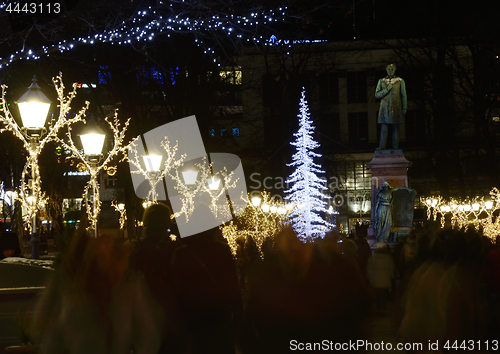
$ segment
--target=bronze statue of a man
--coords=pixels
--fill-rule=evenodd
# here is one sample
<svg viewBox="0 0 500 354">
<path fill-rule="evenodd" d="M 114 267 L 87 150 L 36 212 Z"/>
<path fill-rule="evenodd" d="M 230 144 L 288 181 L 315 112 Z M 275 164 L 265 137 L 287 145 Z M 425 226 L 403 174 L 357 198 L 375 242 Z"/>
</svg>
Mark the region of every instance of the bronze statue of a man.
<svg viewBox="0 0 500 354">
<path fill-rule="evenodd" d="M 395 64 L 390 64 L 386 66 L 387 76 L 379 80 L 376 88 L 375 97 L 381 100 L 378 118 L 378 123 L 382 124 L 380 142 L 377 150 L 382 150 L 386 149 L 387 138 L 388 134 L 388 126 L 392 124 L 392 148 L 397 150 L 399 143 L 399 126 L 402 122 L 402 118 L 406 114 L 407 104 L 407 99 L 405 81 L 401 78 L 395 76 L 396 66 Z"/>
</svg>

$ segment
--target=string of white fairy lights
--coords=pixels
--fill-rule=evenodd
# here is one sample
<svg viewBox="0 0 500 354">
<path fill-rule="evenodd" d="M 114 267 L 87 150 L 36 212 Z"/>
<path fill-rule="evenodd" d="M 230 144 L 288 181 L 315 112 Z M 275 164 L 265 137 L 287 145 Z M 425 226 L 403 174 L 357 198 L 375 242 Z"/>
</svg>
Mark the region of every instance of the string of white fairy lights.
<svg viewBox="0 0 500 354">
<path fill-rule="evenodd" d="M 440 216 L 440 224 L 443 229 L 448 221 L 452 228 L 467 230 L 469 227 L 473 227 L 476 231 L 482 230 L 483 234 L 493 240 L 500 234 L 500 192 L 495 186 L 490 192 L 490 198 L 480 197 L 461 199 L 451 198 L 447 200 L 440 196 L 422 197 L 421 202 L 427 207 L 427 218 L 436 221 Z"/>
<path fill-rule="evenodd" d="M 182 206 L 180 210 L 172 214 L 172 219 L 184 215 L 187 223 L 194 210 L 196 205 L 195 197 L 200 193 L 207 193 L 210 197 L 210 210 L 217 219 L 220 209 L 218 203 L 221 196 L 225 194 L 229 189 L 236 187 L 237 179 L 233 179 L 234 171 L 228 173 L 225 166 L 221 171 L 213 172 L 213 164 L 208 164 L 206 157 L 203 157 L 201 162 L 193 164 L 197 171 L 196 183 L 192 184 L 188 184 L 179 168 L 167 171 L 168 176 L 175 182 L 174 187 L 181 196 Z"/>
<path fill-rule="evenodd" d="M 70 151 L 71 155 L 67 158 L 77 158 L 83 163 L 90 174 L 90 178 L 85 187 L 82 197 L 85 202 L 86 212 L 88 217 L 89 223 L 87 230 L 91 229 L 96 235 L 97 223 L 101 208 L 102 203 L 100 200 L 100 187 L 97 179 L 100 171 L 110 164 L 113 158 L 121 154 L 127 154 L 128 144 L 124 144 L 125 134 L 129 124 L 130 118 L 122 125 L 118 118 L 118 111 L 116 111 L 112 119 L 105 117 L 105 120 L 113 134 L 113 146 L 111 150 L 107 152 L 105 158 L 92 161 L 78 149 L 74 142 L 72 135 L 72 128 L 70 125 L 67 127 L 66 140 L 56 138 L 55 140 L 62 145 L 65 149 Z M 93 202 L 89 203 L 91 193 L 93 197 Z M 82 119 L 85 124 L 87 122 Z"/>
<path fill-rule="evenodd" d="M 62 53 L 73 49 L 77 46 L 83 44 L 92 45 L 99 42 L 121 45 L 131 45 L 142 43 L 152 42 L 158 34 L 166 33 L 168 37 L 176 33 L 194 33 L 198 34 L 194 40 L 197 46 L 204 47 L 204 53 L 213 56 L 213 61 L 217 62 L 215 49 L 206 44 L 201 34 L 217 31 L 221 31 L 224 35 L 239 41 L 274 46 L 291 46 L 295 44 L 319 42 L 324 42 L 324 40 L 295 40 L 279 39 L 274 35 L 267 37 L 260 35 L 246 36 L 247 33 L 257 33 L 257 27 L 285 21 L 287 14 L 287 7 L 281 7 L 275 10 L 252 12 L 246 16 L 220 14 L 207 18 L 198 17 L 194 18 L 181 14 L 166 16 L 162 15 L 160 11 L 149 6 L 146 10 L 139 11 L 129 19 L 112 28 L 104 29 L 99 33 L 62 40 L 55 44 L 42 46 L 38 48 L 22 48 L 8 56 L 0 59 L 0 69 L 18 60 L 36 60 L 56 52 Z M 3 2 L 0 6 L 1 10 L 7 6 L 7 2 Z M 167 6 L 162 3 L 161 6 Z"/>
<path fill-rule="evenodd" d="M 150 171 L 142 166 L 150 161 L 141 161 L 139 154 L 137 151 L 137 145 L 140 138 L 136 137 L 128 146 L 128 153 L 124 155 L 123 161 L 127 161 L 135 166 L 136 170 L 131 170 L 131 174 L 141 174 L 148 181 L 150 188 L 147 198 L 148 203 L 157 203 L 158 194 L 156 188 L 159 182 L 163 180 L 163 179 L 170 169 L 176 169 L 183 164 L 186 155 L 184 154 L 179 157 L 179 159 L 174 159 L 178 149 L 178 143 L 171 147 L 167 136 L 161 144 L 166 153 L 165 158 L 158 156 L 164 160 L 162 168 L 157 171 Z"/>
<path fill-rule="evenodd" d="M 193 164 L 196 168 L 196 182 L 188 185 L 183 174 L 180 170 L 184 165 L 185 153 L 177 158 L 178 143 L 171 147 L 169 139 L 166 135 L 161 144 L 166 153 L 166 156 L 154 155 L 145 155 L 142 162 L 137 148 L 139 137 L 133 140 L 128 146 L 127 153 L 121 161 L 127 161 L 135 167 L 135 170 L 130 169 L 132 174 L 140 174 L 148 181 L 150 188 L 146 200 L 143 204 L 145 208 L 152 204 L 157 203 L 158 194 L 156 188 L 159 182 L 167 176 L 176 183 L 174 187 L 181 196 L 182 205 L 181 209 L 172 215 L 172 219 L 184 215 L 187 223 L 194 210 L 196 204 L 195 197 L 200 193 L 207 193 L 210 198 L 210 209 L 216 218 L 221 209 L 218 204 L 222 196 L 230 189 L 236 187 L 237 179 L 233 179 L 234 172 L 228 173 L 226 167 L 219 171 L 213 171 L 213 164 L 208 164 L 205 156 L 199 163 Z M 162 158 L 163 164 L 156 171 L 152 168 L 154 163 L 151 159 Z M 151 164 L 150 169 L 144 167 L 147 163 Z"/>
<path fill-rule="evenodd" d="M 120 229 L 123 230 L 125 226 L 125 224 L 127 220 L 127 216 L 126 212 L 125 205 L 124 203 L 119 203 L 115 200 L 114 199 L 111 203 L 111 206 L 120 214 L 119 221 Z"/>
<path fill-rule="evenodd" d="M 56 90 L 59 110 L 59 116 L 51 118 L 47 132 L 43 138 L 38 138 L 36 146 L 23 133 L 10 111 L 6 99 L 7 85 L 1 85 L 2 95 L 0 99 L 0 121 L 4 126 L 0 132 L 10 131 L 23 142 L 25 148 L 30 154 L 22 172 L 20 200 L 27 209 L 28 223 L 44 206 L 47 200 L 41 186 L 38 157 L 46 144 L 52 141 L 58 143 L 67 151 L 71 153 L 66 159 L 76 158 L 81 161 L 83 168 L 89 172 L 90 178 L 86 185 L 82 196 L 84 201 L 89 224 L 87 230 L 91 229 L 97 236 L 97 223 L 101 208 L 100 193 L 100 188 L 97 180 L 99 172 L 103 169 L 115 170 L 116 166 L 110 166 L 111 161 L 120 154 L 137 168 L 133 173 L 140 173 L 148 179 L 151 188 L 148 198 L 151 203 L 157 202 L 156 184 L 167 175 L 176 182 L 175 188 L 182 196 L 182 209 L 172 216 L 178 217 L 184 214 L 187 223 L 196 206 L 194 199 L 199 192 L 209 194 L 211 202 L 210 208 L 216 217 L 219 209 L 218 202 L 228 189 L 235 187 L 238 179 L 233 178 L 234 171 L 229 173 L 225 167 L 220 171 L 214 172 L 212 164 L 208 164 L 205 157 L 201 163 L 196 164 L 198 171 L 197 183 L 193 186 L 187 184 L 181 176 L 179 169 L 183 165 L 184 155 L 176 159 L 177 145 L 171 147 L 167 136 L 161 144 L 166 153 L 162 170 L 153 176 L 142 167 L 136 147 L 137 138 L 128 143 L 124 143 L 127 129 L 130 122 L 130 118 L 122 125 L 119 120 L 117 110 L 112 118 L 104 117 L 113 135 L 113 148 L 104 156 L 89 158 L 76 145 L 73 139 L 73 124 L 80 122 L 87 124 L 85 116 L 90 104 L 88 100 L 77 113 L 70 115 L 71 104 L 77 93 L 78 84 L 74 83 L 70 92 L 66 95 L 61 73 L 52 79 Z M 120 211 L 120 227 L 123 228 L 126 217 L 126 212 L 123 207 Z M 30 183 L 26 183 L 33 169 L 35 178 Z M 63 128 L 67 128 L 63 138 L 59 137 L 58 133 Z M 93 203 L 89 202 L 91 193 L 93 197 Z"/>
<path fill-rule="evenodd" d="M 46 203 L 47 199 L 41 188 L 40 171 L 38 162 L 38 158 L 45 145 L 50 142 L 59 140 L 58 133 L 64 127 L 68 128 L 73 124 L 82 121 L 90 102 L 86 102 L 84 107 L 77 113 L 72 116 L 68 113 L 71 111 L 71 102 L 75 98 L 77 86 L 74 84 L 71 91 L 66 95 L 64 91 L 65 88 L 61 73 L 52 79 L 53 81 L 59 103 L 59 114 L 51 118 L 46 134 L 38 139 L 37 144 L 33 144 L 33 142 L 22 133 L 22 128 L 18 125 L 9 109 L 8 101 L 6 101 L 7 85 L 2 85 L 2 95 L 0 101 L 0 121 L 4 124 L 4 128 L 0 129 L 0 133 L 7 131 L 13 132 L 14 136 L 21 140 L 25 149 L 29 152 L 29 156 L 21 175 L 21 192 L 18 198 L 27 211 L 28 219 L 28 226 L 31 227 L 32 219 L 37 213 Z M 30 184 L 27 180 L 32 176 Z"/>
<path fill-rule="evenodd" d="M 238 251 L 239 247 L 243 247 L 250 238 L 255 244 L 260 254 L 261 258 L 265 258 L 262 248 L 267 239 L 273 242 L 275 237 L 282 231 L 291 208 L 291 204 L 285 205 L 285 203 L 278 198 L 271 196 L 271 193 L 264 191 L 260 195 L 252 197 L 249 193 L 246 197 L 242 196 L 247 205 L 243 213 L 228 223 L 220 227 L 223 236 L 227 241 L 230 247 L 234 257 L 238 257 Z M 241 246 L 238 244 L 241 239 Z"/>
</svg>

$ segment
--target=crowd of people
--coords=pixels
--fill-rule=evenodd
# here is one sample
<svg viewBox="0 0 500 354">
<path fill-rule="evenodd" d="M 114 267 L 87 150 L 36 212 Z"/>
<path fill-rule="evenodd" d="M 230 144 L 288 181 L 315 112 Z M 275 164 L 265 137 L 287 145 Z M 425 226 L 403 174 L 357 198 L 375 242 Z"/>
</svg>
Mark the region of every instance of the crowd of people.
<svg viewBox="0 0 500 354">
<path fill-rule="evenodd" d="M 289 227 L 263 246 L 264 258 L 249 241 L 241 243 L 236 261 L 217 229 L 174 241 L 170 237 L 170 209 L 162 204 L 155 204 L 146 210 L 144 216 L 144 237 L 135 244 L 124 243 L 111 237 L 89 238 L 82 229 L 75 235 L 38 307 L 39 319 L 43 324 L 42 351 L 48 353 L 282 353 L 290 352 L 290 343 L 320 343 L 325 340 L 335 343 L 367 339 L 363 324 L 369 316 L 395 316 L 399 324 L 399 336 L 403 342 L 426 342 L 433 339 L 491 339 L 498 330 L 500 279 L 500 249 L 478 233 L 443 231 L 439 234 L 412 232 L 405 241 L 396 245 L 376 244 L 370 247 L 365 237 L 343 238 L 333 232 L 314 243 L 302 243 Z"/>
</svg>

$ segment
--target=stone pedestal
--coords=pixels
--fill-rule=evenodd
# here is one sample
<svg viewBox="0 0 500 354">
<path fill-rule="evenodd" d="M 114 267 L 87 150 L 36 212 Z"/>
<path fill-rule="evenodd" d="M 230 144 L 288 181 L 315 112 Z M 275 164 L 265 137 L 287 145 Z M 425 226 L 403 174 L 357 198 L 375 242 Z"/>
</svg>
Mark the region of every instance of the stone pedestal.
<svg viewBox="0 0 500 354">
<path fill-rule="evenodd" d="M 371 170 L 372 175 L 371 192 L 371 222 L 368 231 L 368 240 L 370 244 L 375 242 L 374 232 L 372 227 L 374 214 L 376 205 L 376 195 L 383 182 L 388 182 L 391 187 L 408 187 L 408 182 L 407 171 L 411 164 L 404 156 L 402 150 L 398 149 L 392 150 L 376 150 L 373 159 L 367 164 L 367 168 Z M 404 231 L 399 227 L 395 227 L 392 231 Z"/>
</svg>

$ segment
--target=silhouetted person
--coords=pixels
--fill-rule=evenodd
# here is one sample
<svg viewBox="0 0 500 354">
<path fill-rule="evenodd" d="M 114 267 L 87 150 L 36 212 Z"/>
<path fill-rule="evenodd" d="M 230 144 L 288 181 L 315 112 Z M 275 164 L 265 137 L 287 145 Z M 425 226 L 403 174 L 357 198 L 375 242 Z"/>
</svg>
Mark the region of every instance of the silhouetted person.
<svg viewBox="0 0 500 354">
<path fill-rule="evenodd" d="M 16 232 L 12 231 L 5 231 L 5 224 L 1 222 L 0 229 L 0 259 L 8 258 L 13 257 L 18 257 L 21 255 L 21 251 L 18 236 Z"/>
<path fill-rule="evenodd" d="M 394 277 L 394 263 L 387 245 L 382 243 L 377 243 L 374 255 L 369 259 L 367 268 L 369 280 L 371 285 L 375 291 L 375 297 L 376 309 L 378 314 L 386 314 L 387 310 L 387 304 L 392 286 L 392 281 Z"/>
<path fill-rule="evenodd" d="M 489 338 L 494 339 L 500 329 L 500 236 L 497 236 L 495 240 L 495 245 L 490 249 L 486 255 L 482 270 L 482 276 L 485 282 L 487 295 L 488 326 Z"/>
<path fill-rule="evenodd" d="M 402 300 L 402 307 L 404 312 L 400 328 L 401 337 L 408 342 L 413 343 L 418 342 L 442 340 L 445 329 L 445 320 L 442 312 L 439 292 L 439 284 L 446 270 L 446 265 L 443 260 L 442 248 L 438 238 L 425 235 L 420 236 L 417 242 L 417 252 L 415 265 L 419 267 L 415 270 L 410 270 L 411 277 Z"/>
<path fill-rule="evenodd" d="M 87 223 L 83 222 L 72 240 L 52 278 L 36 310 L 42 337 L 41 353 L 54 354 L 70 353 L 75 354 L 94 353 L 98 354 L 115 353 L 128 353 L 131 349 L 136 353 L 157 353 L 163 337 L 164 317 L 162 308 L 152 297 L 143 277 L 136 273 L 128 270 L 128 249 L 112 238 L 104 235 L 98 238 L 89 238 L 84 230 Z"/>
<path fill-rule="evenodd" d="M 212 229 L 202 233 L 187 237 L 178 241 L 171 259 L 171 267 L 174 291 L 191 336 L 193 347 L 193 352 L 202 354 L 209 353 L 225 354 L 234 353 L 239 333 L 238 332 L 242 315 L 242 305 L 235 261 L 228 245 L 217 238 L 219 229 Z"/>
<path fill-rule="evenodd" d="M 360 233 L 357 237 L 355 241 L 357 248 L 357 259 L 361 273 L 362 273 L 364 278 L 367 279 L 367 269 L 368 261 L 372 255 L 372 251 L 364 234 Z"/>
<path fill-rule="evenodd" d="M 173 277 L 172 262 L 173 253 L 178 244 L 170 239 L 171 215 L 170 207 L 159 203 L 150 206 L 144 211 L 143 220 L 143 236 L 137 243 L 130 257 L 130 265 L 132 270 L 143 276 L 154 300 L 162 308 L 162 343 L 159 353 L 183 353 L 189 351 L 191 346 L 191 340 L 187 324 L 174 291 L 175 286 Z"/>
</svg>

